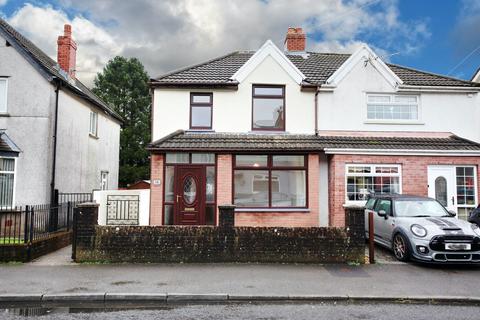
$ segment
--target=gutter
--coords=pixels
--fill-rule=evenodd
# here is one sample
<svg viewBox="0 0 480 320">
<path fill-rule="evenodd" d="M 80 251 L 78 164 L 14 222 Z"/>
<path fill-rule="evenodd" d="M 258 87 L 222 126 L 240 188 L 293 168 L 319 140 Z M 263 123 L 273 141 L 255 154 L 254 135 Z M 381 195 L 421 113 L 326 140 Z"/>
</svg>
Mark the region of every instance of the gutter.
<svg viewBox="0 0 480 320">
<path fill-rule="evenodd" d="M 52 166 L 52 173 L 50 186 L 50 190 L 51 204 L 53 205 L 55 201 L 55 185 L 56 167 L 57 145 L 57 141 L 58 119 L 59 93 L 61 85 L 62 82 L 57 79 L 56 83 L 55 96 L 55 111 L 54 124 L 53 143 Z"/>
<path fill-rule="evenodd" d="M 343 148 L 325 148 L 324 150 L 325 154 L 353 154 L 376 155 L 383 155 L 414 156 L 462 156 L 464 157 L 469 156 L 473 156 L 478 157 L 480 154 L 480 150 L 425 150 L 419 149 L 365 149 Z"/>
<path fill-rule="evenodd" d="M 480 86 L 463 87 L 459 87 L 451 86 L 453 87 L 441 86 L 423 86 L 405 85 L 401 85 L 399 86 L 398 87 L 398 91 L 407 91 L 430 92 L 435 92 L 440 93 L 444 92 L 449 93 L 447 92 L 468 93 L 476 93 L 480 91 Z"/>
</svg>

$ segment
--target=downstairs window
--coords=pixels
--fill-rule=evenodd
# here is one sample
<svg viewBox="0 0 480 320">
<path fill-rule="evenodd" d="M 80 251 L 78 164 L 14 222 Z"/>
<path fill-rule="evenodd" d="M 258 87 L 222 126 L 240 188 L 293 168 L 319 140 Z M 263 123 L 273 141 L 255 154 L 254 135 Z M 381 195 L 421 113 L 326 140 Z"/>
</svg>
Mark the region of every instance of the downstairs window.
<svg viewBox="0 0 480 320">
<path fill-rule="evenodd" d="M 362 201 L 366 201 L 369 194 L 378 194 L 401 193 L 401 165 L 346 165 L 346 202 Z"/>
</svg>

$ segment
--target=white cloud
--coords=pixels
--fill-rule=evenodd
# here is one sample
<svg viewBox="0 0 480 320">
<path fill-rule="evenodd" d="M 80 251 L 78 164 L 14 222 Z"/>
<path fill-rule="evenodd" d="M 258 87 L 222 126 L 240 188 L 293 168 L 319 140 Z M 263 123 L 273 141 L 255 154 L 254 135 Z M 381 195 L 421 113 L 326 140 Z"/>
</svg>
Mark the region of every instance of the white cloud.
<svg viewBox="0 0 480 320">
<path fill-rule="evenodd" d="M 72 23 L 73 34 L 78 44 L 77 60 L 80 78 L 90 83 L 95 74 L 80 71 L 100 71 L 108 59 L 118 54 L 139 57 L 152 77 L 173 69 L 208 59 L 235 50 L 256 49 L 268 39 L 272 39 L 279 47 L 283 47 L 285 32 L 289 26 L 302 26 L 309 33 L 308 49 L 318 51 L 334 51 L 351 52 L 365 39 L 375 39 L 379 55 L 395 51 L 414 52 L 429 34 L 426 21 L 410 24 L 400 21 L 397 0 L 353 0 L 349 1 L 335 0 L 280 0 L 270 1 L 248 0 L 190 0 L 164 1 L 142 0 L 132 1 L 60 0 L 64 8 L 72 8 L 79 12 L 88 12 L 89 20 L 79 14 L 70 20 L 62 10 L 27 4 L 9 18 L 11 23 L 52 56 L 56 56 L 56 37 L 62 32 L 64 22 Z"/>
<path fill-rule="evenodd" d="M 0 0 L 0 7 L 5 5 L 7 2 L 7 0 Z"/>
</svg>

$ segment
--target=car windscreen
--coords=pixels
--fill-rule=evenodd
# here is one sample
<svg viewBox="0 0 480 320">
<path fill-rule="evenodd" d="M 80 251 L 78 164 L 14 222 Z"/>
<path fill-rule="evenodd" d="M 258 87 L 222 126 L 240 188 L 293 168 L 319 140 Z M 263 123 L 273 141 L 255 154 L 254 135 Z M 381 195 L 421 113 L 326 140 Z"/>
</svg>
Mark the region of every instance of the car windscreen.
<svg viewBox="0 0 480 320">
<path fill-rule="evenodd" d="M 441 204 L 436 201 L 432 200 L 398 200 L 394 202 L 395 214 L 398 217 L 405 217 L 428 216 L 432 216 L 436 217 L 448 215 L 448 213 Z"/>
</svg>

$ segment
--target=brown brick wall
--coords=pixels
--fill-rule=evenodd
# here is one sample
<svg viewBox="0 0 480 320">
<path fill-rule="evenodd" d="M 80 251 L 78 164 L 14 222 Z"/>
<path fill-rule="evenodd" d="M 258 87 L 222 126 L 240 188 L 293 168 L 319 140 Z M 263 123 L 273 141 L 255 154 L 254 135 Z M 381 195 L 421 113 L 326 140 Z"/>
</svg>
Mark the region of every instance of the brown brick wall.
<svg viewBox="0 0 480 320">
<path fill-rule="evenodd" d="M 402 175 L 402 193 L 426 196 L 428 195 L 428 174 L 427 167 L 430 165 L 477 165 L 477 179 L 480 176 L 478 170 L 480 162 L 480 157 L 423 156 L 379 156 L 357 155 L 331 155 L 329 165 L 329 203 L 330 213 L 329 220 L 331 226 L 343 226 L 345 220 L 343 206 L 345 202 L 345 164 L 397 164 L 401 165 Z"/>
</svg>

